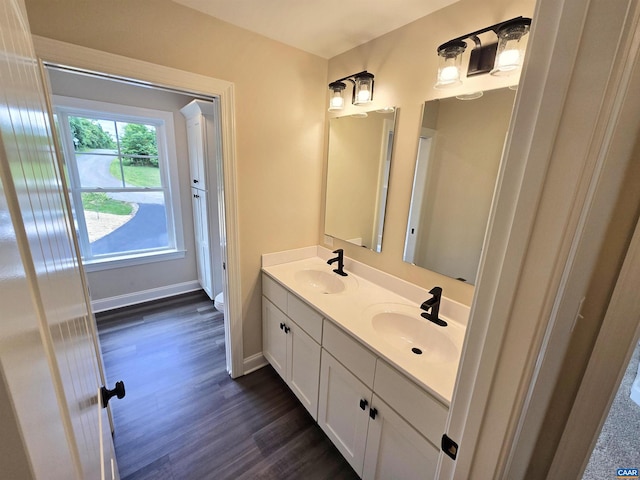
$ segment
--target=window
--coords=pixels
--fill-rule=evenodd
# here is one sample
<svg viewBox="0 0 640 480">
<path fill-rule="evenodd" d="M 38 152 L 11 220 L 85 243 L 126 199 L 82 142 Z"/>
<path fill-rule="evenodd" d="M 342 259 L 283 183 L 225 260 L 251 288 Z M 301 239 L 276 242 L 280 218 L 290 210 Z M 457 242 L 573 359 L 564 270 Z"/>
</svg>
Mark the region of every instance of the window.
<svg viewBox="0 0 640 480">
<path fill-rule="evenodd" d="M 85 100 L 54 96 L 56 120 L 62 143 L 75 223 L 83 259 L 89 270 L 147 262 L 183 255 L 181 221 L 176 216 L 179 211 L 177 181 L 177 171 L 172 113 Z"/>
</svg>

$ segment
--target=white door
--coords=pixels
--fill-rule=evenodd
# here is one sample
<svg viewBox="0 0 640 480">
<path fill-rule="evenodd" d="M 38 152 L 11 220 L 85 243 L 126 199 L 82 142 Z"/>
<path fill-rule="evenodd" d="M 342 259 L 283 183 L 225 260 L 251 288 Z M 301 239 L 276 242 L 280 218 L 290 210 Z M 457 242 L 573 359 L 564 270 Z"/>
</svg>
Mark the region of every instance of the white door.
<svg viewBox="0 0 640 480">
<path fill-rule="evenodd" d="M 366 480 L 374 479 L 433 480 L 438 462 L 439 450 L 418 433 L 415 429 L 397 414 L 385 403 L 378 397 L 374 395 L 371 408 L 375 414 L 371 416 L 369 423 L 365 457 L 362 478 Z"/>
<path fill-rule="evenodd" d="M 317 343 L 296 324 L 292 321 L 288 321 L 287 339 L 288 346 L 287 365 L 287 381 L 291 389 L 315 420 L 317 416 L 318 402 L 318 394 L 321 348 Z"/>
<path fill-rule="evenodd" d="M 197 267 L 198 279 L 201 286 L 208 296 L 213 300 L 215 296 L 215 292 L 212 288 L 212 278 L 210 254 L 210 249 L 207 218 L 207 191 L 192 188 L 192 198 L 194 229 L 194 235 Z"/>
<path fill-rule="evenodd" d="M 288 319 L 285 314 L 264 297 L 262 299 L 263 342 L 263 354 L 279 375 L 286 381 L 287 351 L 287 339 L 284 328 Z"/>
<path fill-rule="evenodd" d="M 319 403 L 318 410 L 318 423 L 359 476 L 362 475 L 369 418 L 369 409 L 372 399 L 372 392 L 368 387 L 352 374 L 330 354 L 323 350 L 321 366 Z"/>
<path fill-rule="evenodd" d="M 0 428 L 0 444 L 10 445 L 12 474 L 3 467 L 3 476 L 23 479 L 25 470 L 36 479 L 59 479 L 118 478 L 107 417 L 99 402 L 100 380 L 95 324 L 82 279 L 71 217 L 51 133 L 44 91 L 32 45 L 25 8 L 22 0 L 7 0 L 0 11 L 0 35 L 2 46 L 0 57 L 0 274 L 0 361 L 1 393 L 10 399 L 11 409 L 1 408 L 13 429 Z"/>
</svg>

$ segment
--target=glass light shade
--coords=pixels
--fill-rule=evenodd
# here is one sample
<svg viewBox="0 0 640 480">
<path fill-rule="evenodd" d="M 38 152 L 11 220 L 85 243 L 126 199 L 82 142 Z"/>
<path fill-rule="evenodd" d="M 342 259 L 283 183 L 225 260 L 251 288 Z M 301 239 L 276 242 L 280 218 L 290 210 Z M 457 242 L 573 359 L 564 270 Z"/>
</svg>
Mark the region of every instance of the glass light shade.
<svg viewBox="0 0 640 480">
<path fill-rule="evenodd" d="M 439 61 L 437 76 L 437 81 L 433 88 L 444 88 L 453 87 L 461 84 L 461 66 L 462 54 L 467 46 L 464 42 L 457 42 L 450 44 L 446 44 L 438 49 Z"/>
<path fill-rule="evenodd" d="M 524 45 L 521 39 L 529 32 L 529 25 L 522 23 L 516 23 L 502 27 L 498 32 L 498 43 L 494 67 L 489 74 L 496 76 L 504 76 L 512 74 L 521 68 L 524 56 Z"/>
<path fill-rule="evenodd" d="M 345 83 L 339 82 L 335 82 L 329 85 L 330 94 L 329 107 L 328 111 L 338 111 L 344 109 L 344 97 L 343 93 L 346 87 Z"/>
<path fill-rule="evenodd" d="M 372 102 L 373 98 L 373 88 L 374 76 L 368 73 L 364 73 L 359 75 L 354 78 L 355 83 L 354 90 L 353 105 L 361 105 L 366 104 Z"/>
</svg>

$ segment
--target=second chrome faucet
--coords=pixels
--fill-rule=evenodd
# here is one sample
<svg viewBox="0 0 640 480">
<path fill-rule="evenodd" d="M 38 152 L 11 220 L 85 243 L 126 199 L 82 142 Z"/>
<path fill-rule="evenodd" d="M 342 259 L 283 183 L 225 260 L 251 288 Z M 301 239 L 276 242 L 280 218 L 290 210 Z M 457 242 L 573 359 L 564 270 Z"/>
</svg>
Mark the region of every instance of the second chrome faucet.
<svg viewBox="0 0 640 480">
<path fill-rule="evenodd" d="M 330 265 L 338 261 L 338 268 L 332 270 L 339 275 L 343 276 L 347 276 L 347 274 L 344 270 L 344 254 L 343 249 L 338 249 L 332 252 L 338 254 L 338 256 L 328 260 L 326 263 Z"/>
</svg>

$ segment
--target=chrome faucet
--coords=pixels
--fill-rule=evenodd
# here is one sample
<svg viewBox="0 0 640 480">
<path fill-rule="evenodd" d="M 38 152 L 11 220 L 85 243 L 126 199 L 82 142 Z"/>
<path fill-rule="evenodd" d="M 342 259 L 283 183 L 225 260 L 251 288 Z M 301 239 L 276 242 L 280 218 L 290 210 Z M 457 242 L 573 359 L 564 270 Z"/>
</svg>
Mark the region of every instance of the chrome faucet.
<svg viewBox="0 0 640 480">
<path fill-rule="evenodd" d="M 443 327 L 447 326 L 447 322 L 439 318 L 439 311 L 440 303 L 442 292 L 442 288 L 437 286 L 432 288 L 429 292 L 432 296 L 432 297 L 421 304 L 420 308 L 426 312 L 420 313 L 422 317 L 438 325 Z"/>
<path fill-rule="evenodd" d="M 342 276 L 347 276 L 347 274 L 344 270 L 344 266 L 343 249 L 338 249 L 333 252 L 334 253 L 338 254 L 338 256 L 327 261 L 327 264 L 331 265 L 337 261 L 338 263 L 338 268 L 332 270 L 334 272 Z"/>
</svg>

